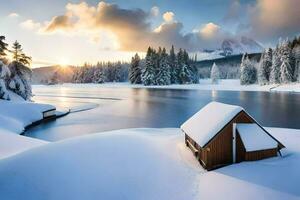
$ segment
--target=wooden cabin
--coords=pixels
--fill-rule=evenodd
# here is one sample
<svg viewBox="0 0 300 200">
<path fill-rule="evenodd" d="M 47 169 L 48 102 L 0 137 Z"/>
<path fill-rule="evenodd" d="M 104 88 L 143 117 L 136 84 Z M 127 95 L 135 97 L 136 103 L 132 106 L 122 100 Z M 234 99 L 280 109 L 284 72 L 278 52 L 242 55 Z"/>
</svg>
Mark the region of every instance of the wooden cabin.
<svg viewBox="0 0 300 200">
<path fill-rule="evenodd" d="M 285 147 L 280 142 L 269 133 L 248 114 L 242 107 L 215 102 L 211 102 L 194 115 L 183 124 L 181 128 L 185 135 L 185 143 L 191 150 L 204 168 L 210 170 L 238 162 L 258 160 L 271 157 L 276 156 L 280 149 Z"/>
</svg>

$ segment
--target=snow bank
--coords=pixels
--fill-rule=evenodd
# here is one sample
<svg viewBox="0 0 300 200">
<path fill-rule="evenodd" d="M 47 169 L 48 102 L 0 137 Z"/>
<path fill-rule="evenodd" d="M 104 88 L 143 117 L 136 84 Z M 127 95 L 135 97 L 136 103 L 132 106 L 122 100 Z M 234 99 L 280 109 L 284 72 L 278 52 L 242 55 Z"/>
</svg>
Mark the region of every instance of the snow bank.
<svg viewBox="0 0 300 200">
<path fill-rule="evenodd" d="M 232 91 L 275 91 L 296 92 L 300 92 L 300 83 L 293 83 L 285 85 L 265 85 L 261 86 L 257 84 L 247 85 L 241 85 L 239 79 L 220 79 L 218 84 L 212 84 L 211 79 L 200 79 L 200 84 L 186 84 L 184 85 L 176 84 L 161 86 L 146 86 L 139 84 L 131 84 L 127 82 L 119 83 L 115 83 L 93 84 L 62 84 L 68 87 L 72 87 L 72 86 L 85 88 L 86 87 L 94 87 L 117 88 L 144 88 L 165 89 L 183 89 L 188 90 L 186 89 L 197 90 L 209 90 Z M 33 88 L 41 88 L 46 86 L 38 85 L 34 85 Z"/>
<path fill-rule="evenodd" d="M 16 154 L 34 147 L 38 146 L 42 144 L 46 144 L 47 142 L 42 141 L 35 139 L 17 135 L 23 132 L 26 126 L 43 118 L 42 112 L 54 108 L 53 106 L 45 104 L 38 104 L 30 102 L 27 102 L 23 100 L 17 101 L 12 101 L 0 100 L 0 159 Z"/>
<path fill-rule="evenodd" d="M 91 199 L 193 199 L 196 192 L 194 178 L 203 172 L 183 143 L 183 136 L 178 129 L 141 129 L 139 130 L 123 130 L 106 133 L 101 133 L 52 143 L 38 147 L 5 159 L 0 160 L 0 199 Z"/>
<path fill-rule="evenodd" d="M 35 147 L 45 144 L 49 143 L 48 142 L 36 139 L 18 135 L 13 133 L 13 132 L 0 128 L 0 159 L 14 155 L 21 152 L 29 149 Z M 2 122 L 1 125 L 2 127 Z"/>
<path fill-rule="evenodd" d="M 264 199 L 278 200 L 283 199 L 300 199 L 300 175 L 299 171 L 300 165 L 300 130 L 271 128 L 267 130 L 286 145 L 289 155 L 283 158 L 278 157 L 252 162 L 244 162 L 221 168 L 217 170 L 208 172 L 204 171 L 184 143 L 184 137 L 179 129 L 129 129 L 89 135 L 43 145 L 4 159 L 0 160 L 0 199 L 115 199 L 187 199 L 191 200 L 195 199 L 233 199 L 257 200 Z"/>
<path fill-rule="evenodd" d="M 33 123 L 34 122 L 41 120 L 43 117 L 43 112 L 55 108 L 54 106 L 46 104 L 39 104 L 31 102 L 23 101 L 12 101 L 0 100 L 0 120 L 1 128 L 8 130 L 15 133 L 19 134 L 23 131 L 25 127 Z"/>
<path fill-rule="evenodd" d="M 244 109 L 239 106 L 237 106 L 216 102 L 212 102 L 208 104 L 195 114 L 183 124 L 182 123 L 181 129 L 187 134 L 202 147 L 212 138 L 229 122 L 240 112 Z"/>
<path fill-rule="evenodd" d="M 238 131 L 242 141 L 245 147 L 246 151 L 256 151 L 265 149 L 269 149 L 276 148 L 278 144 L 278 142 L 271 137 L 260 127 L 256 124 L 255 123 L 251 124 L 247 123 L 243 124 L 244 123 L 240 123 L 238 124 L 237 125 L 237 129 Z"/>
</svg>

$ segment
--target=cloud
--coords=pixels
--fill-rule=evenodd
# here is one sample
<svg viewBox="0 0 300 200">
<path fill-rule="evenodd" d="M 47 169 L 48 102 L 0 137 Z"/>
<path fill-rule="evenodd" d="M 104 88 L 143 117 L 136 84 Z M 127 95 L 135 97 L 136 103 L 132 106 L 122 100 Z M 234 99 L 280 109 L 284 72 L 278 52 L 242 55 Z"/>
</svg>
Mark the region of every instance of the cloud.
<svg viewBox="0 0 300 200">
<path fill-rule="evenodd" d="M 254 6 L 249 9 L 249 14 L 250 20 L 248 28 L 249 30 L 249 34 L 253 37 L 268 41 L 272 40 L 276 40 L 280 37 L 294 36 L 300 33 L 300 21 L 299 0 L 257 0 L 257 2 Z"/>
<path fill-rule="evenodd" d="M 19 17 L 19 14 L 14 12 L 12 13 L 11 13 L 7 16 L 13 18 Z"/>
<path fill-rule="evenodd" d="M 160 12 L 159 7 L 155 6 L 153 6 L 150 11 L 151 15 L 155 17 L 157 17 L 158 16 Z"/>
<path fill-rule="evenodd" d="M 206 24 L 201 28 L 200 33 L 203 37 L 204 38 L 212 38 L 216 36 L 220 30 L 220 26 L 217 25 L 211 22 Z"/>
<path fill-rule="evenodd" d="M 63 16 L 57 16 L 53 17 L 49 24 L 46 26 L 45 31 L 46 32 L 53 32 L 60 29 L 61 30 L 66 30 L 72 28 L 73 26 L 72 22 L 70 20 L 69 16 L 65 15 L 61 15 Z"/>
<path fill-rule="evenodd" d="M 32 21 L 34 20 L 28 19 L 30 20 L 27 20 L 21 23 L 20 24 L 21 27 L 29 30 L 39 29 L 41 26 L 41 24 L 37 22 Z"/>
<path fill-rule="evenodd" d="M 174 13 L 172 12 L 165 12 L 163 15 L 163 20 L 164 18 L 165 22 L 172 22 L 174 19 Z"/>
<path fill-rule="evenodd" d="M 184 48 L 190 51 L 200 50 L 207 48 L 219 48 L 221 43 L 217 43 L 226 36 L 220 26 L 213 23 L 209 23 L 205 25 L 200 29 L 194 32 L 187 33 L 183 33 L 183 24 L 174 20 L 174 12 L 166 12 L 163 16 L 164 21 L 156 28 L 152 28 L 150 21 L 153 16 L 152 8 L 148 13 L 141 9 L 125 9 L 121 8 L 117 5 L 104 2 L 100 2 L 97 6 L 90 6 L 84 2 L 76 4 L 70 3 L 66 5 L 66 12 L 61 15 L 53 17 L 46 25 L 42 27 L 43 32 L 48 33 L 67 33 L 67 35 L 82 34 L 89 38 L 89 40 L 101 45 L 107 47 L 107 44 L 111 44 L 110 48 L 126 51 L 145 51 L 150 44 L 152 47 L 164 46 L 169 49 L 173 44 L 178 48 Z"/>
</svg>

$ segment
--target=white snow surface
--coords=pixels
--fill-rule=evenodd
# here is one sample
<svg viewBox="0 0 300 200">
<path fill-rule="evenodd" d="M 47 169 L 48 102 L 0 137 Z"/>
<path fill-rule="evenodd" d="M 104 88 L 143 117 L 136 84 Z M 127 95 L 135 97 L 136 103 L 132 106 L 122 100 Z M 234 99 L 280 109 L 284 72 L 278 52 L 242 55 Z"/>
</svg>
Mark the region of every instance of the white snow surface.
<svg viewBox="0 0 300 200">
<path fill-rule="evenodd" d="M 270 136 L 260 127 L 257 124 L 253 123 L 240 123 L 238 124 L 237 125 L 237 129 L 238 131 L 245 148 L 247 152 L 260 150 L 276 148 L 278 144 L 279 143 Z"/>
<path fill-rule="evenodd" d="M 283 157 L 276 157 L 259 161 L 238 163 L 209 172 L 203 170 L 190 151 L 184 144 L 184 136 L 179 129 L 147 129 L 129 129 L 88 135 L 46 144 L 0 160 L 0 199 L 42 199 L 46 200 L 51 199 L 133 199 L 187 199 L 191 200 L 202 199 L 216 200 L 229 199 L 257 200 L 270 199 L 274 200 L 289 199 L 300 199 L 300 175 L 299 171 L 300 165 L 300 130 L 273 128 L 266 129 L 286 145 L 287 155 Z"/>
<path fill-rule="evenodd" d="M 229 122 L 240 112 L 244 109 L 239 106 L 232 105 L 216 102 L 211 102 L 204 107 L 185 122 L 181 125 L 181 129 L 187 134 L 202 147 L 211 139 Z"/>
<path fill-rule="evenodd" d="M 0 159 L 14 155 L 21 152 L 29 149 L 35 147 L 45 144 L 49 143 L 48 142 L 36 139 L 18 135 L 12 132 L 2 128 L 0 128 Z"/>
<path fill-rule="evenodd" d="M 85 88 L 86 87 L 94 87 L 115 88 L 144 88 L 167 89 L 174 89 L 197 90 L 206 90 L 229 91 L 255 91 L 278 92 L 300 92 L 300 83 L 280 84 L 282 85 L 276 84 L 264 85 L 262 86 L 257 84 L 247 85 L 241 85 L 239 79 L 220 79 L 217 84 L 213 84 L 211 79 L 200 79 L 200 84 L 176 84 L 160 86 L 154 85 L 149 86 L 145 86 L 141 84 L 131 84 L 127 82 L 119 83 L 115 83 L 93 84 L 71 84 L 67 83 L 63 84 L 64 86 L 71 87 L 73 86 L 78 88 L 79 87 Z M 42 85 L 34 85 L 33 87 L 38 88 L 46 87 Z"/>
<path fill-rule="evenodd" d="M 47 110 L 49 110 L 55 108 L 54 106 L 46 104 L 39 104 L 31 102 L 23 101 L 12 101 L 0 100 L 0 123 L 1 128 L 18 134 L 22 133 L 22 132 L 26 126 L 31 124 L 32 123 L 40 120 L 44 117 L 42 113 Z"/>
</svg>

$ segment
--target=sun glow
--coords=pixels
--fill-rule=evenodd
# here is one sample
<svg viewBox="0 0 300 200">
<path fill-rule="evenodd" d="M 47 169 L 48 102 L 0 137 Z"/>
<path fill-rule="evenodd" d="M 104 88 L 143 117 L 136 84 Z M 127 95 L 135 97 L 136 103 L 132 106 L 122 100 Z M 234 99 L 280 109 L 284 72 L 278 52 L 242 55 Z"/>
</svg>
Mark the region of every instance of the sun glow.
<svg viewBox="0 0 300 200">
<path fill-rule="evenodd" d="M 58 64 L 62 67 L 65 67 L 69 65 L 70 63 L 69 64 L 69 59 L 65 58 L 61 58 L 63 59 L 60 59 Z"/>
</svg>

